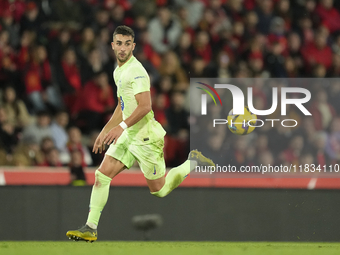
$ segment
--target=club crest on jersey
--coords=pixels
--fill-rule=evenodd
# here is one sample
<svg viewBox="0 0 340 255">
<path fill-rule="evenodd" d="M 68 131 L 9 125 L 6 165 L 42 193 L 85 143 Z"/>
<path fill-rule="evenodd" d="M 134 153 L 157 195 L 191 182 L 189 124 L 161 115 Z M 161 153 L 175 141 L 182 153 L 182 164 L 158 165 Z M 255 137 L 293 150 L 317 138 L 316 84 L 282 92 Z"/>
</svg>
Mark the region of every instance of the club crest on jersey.
<svg viewBox="0 0 340 255">
<path fill-rule="evenodd" d="M 122 112 L 124 109 L 124 102 L 122 96 L 120 96 L 120 100 Z"/>
</svg>

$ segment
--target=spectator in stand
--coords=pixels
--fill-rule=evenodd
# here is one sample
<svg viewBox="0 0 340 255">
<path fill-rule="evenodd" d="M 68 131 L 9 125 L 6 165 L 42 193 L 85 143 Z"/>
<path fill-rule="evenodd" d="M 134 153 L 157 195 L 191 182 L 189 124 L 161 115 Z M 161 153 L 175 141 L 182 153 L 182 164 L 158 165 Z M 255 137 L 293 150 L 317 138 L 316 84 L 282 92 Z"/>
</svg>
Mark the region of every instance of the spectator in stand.
<svg viewBox="0 0 340 255">
<path fill-rule="evenodd" d="M 13 48 L 17 48 L 19 46 L 20 38 L 19 31 L 19 27 L 16 23 L 14 19 L 13 14 L 10 10 L 5 10 L 5 11 L 2 18 L 0 22 L 1 28 L 2 26 L 3 31 L 7 31 L 9 35 L 9 40 L 10 44 Z"/>
<path fill-rule="evenodd" d="M 49 137 L 44 137 L 41 142 L 40 144 L 40 148 L 41 152 L 42 152 L 46 158 L 47 153 L 51 150 L 49 149 L 55 148 L 55 144 L 53 138 Z"/>
<path fill-rule="evenodd" d="M 153 85 L 158 82 L 159 82 L 160 76 L 159 72 L 158 71 L 155 67 L 155 66 L 151 61 L 158 62 L 157 65 L 161 64 L 160 63 L 160 60 L 158 55 L 154 52 L 147 52 L 147 53 L 140 47 L 136 47 L 134 51 L 134 55 L 141 63 L 146 70 L 149 75 L 150 79 L 151 86 L 151 90 L 153 89 Z M 147 54 L 151 54 L 150 55 L 150 60 L 149 59 L 147 56 Z M 146 45 L 142 46 L 145 47 L 149 47 Z"/>
<path fill-rule="evenodd" d="M 301 39 L 297 32 L 293 32 L 288 35 L 287 48 L 287 54 L 293 61 L 293 66 L 291 70 L 290 68 L 291 73 L 293 70 L 296 70 L 296 75 L 300 73 L 301 73 L 303 66 L 303 62 L 301 52 Z M 288 71 L 286 67 L 286 71 L 289 73 L 289 69 Z"/>
<path fill-rule="evenodd" d="M 256 2 L 258 3 L 258 7 L 256 10 L 256 11 L 258 18 L 258 22 L 257 27 L 259 32 L 265 35 L 268 35 L 270 30 L 270 26 L 271 22 L 274 17 L 273 10 L 273 1 L 269 0 L 263 0 Z"/>
<path fill-rule="evenodd" d="M 105 121 L 111 116 L 115 106 L 115 102 L 112 89 L 108 82 L 108 78 L 107 74 L 103 71 L 99 71 L 95 76 L 95 78 L 87 83 L 84 87 L 83 91 L 79 95 L 73 109 L 73 115 L 77 117 L 77 121 L 78 125 L 85 133 L 89 133 L 95 130 L 101 129 Z"/>
<path fill-rule="evenodd" d="M 68 132 L 69 140 L 67 146 L 70 154 L 73 150 L 79 150 L 82 154 L 82 165 L 85 166 L 92 165 L 92 159 L 90 153 L 88 149 L 82 142 L 82 134 L 79 128 L 74 126 L 73 126 L 68 129 Z"/>
<path fill-rule="evenodd" d="M 66 111 L 62 110 L 57 113 L 51 125 L 52 135 L 55 145 L 58 150 L 62 152 L 67 150 L 67 146 L 66 146 L 69 139 L 68 140 L 68 135 L 66 130 L 67 126 L 69 123 L 69 115 Z"/>
<path fill-rule="evenodd" d="M 177 56 L 173 51 L 168 51 L 170 52 L 165 53 L 164 57 L 163 57 L 161 65 L 159 69 L 160 74 L 163 76 L 170 76 L 172 83 L 176 84 L 179 83 L 187 83 L 188 81 L 187 75 L 180 65 L 180 64 L 179 60 Z"/>
<path fill-rule="evenodd" d="M 18 70 L 23 71 L 25 71 L 29 63 L 30 59 L 30 51 L 34 46 L 36 38 L 36 33 L 33 31 L 26 30 L 22 33 L 20 43 L 20 47 L 18 51 L 17 58 L 17 62 L 16 60 Z"/>
<path fill-rule="evenodd" d="M 167 129 L 168 125 L 166 114 L 167 104 L 167 96 L 164 94 L 157 94 L 154 99 L 153 106 L 153 110 L 155 118 L 163 127 L 163 128 Z"/>
<path fill-rule="evenodd" d="M 285 23 L 283 19 L 284 18 L 276 17 L 271 21 L 270 32 L 268 36 L 268 41 L 269 53 L 267 57 L 267 61 L 268 65 L 267 67 L 270 71 L 272 77 L 285 77 L 287 76 L 284 64 L 285 59 L 282 55 L 287 49 L 287 39 L 285 35 Z"/>
<path fill-rule="evenodd" d="M 104 154 L 98 154 L 100 153 L 95 154 L 92 150 L 93 150 L 93 145 L 100 132 L 99 130 L 97 131 L 95 131 L 90 134 L 89 140 L 87 144 L 87 148 L 90 153 L 92 161 L 91 167 L 92 166 L 98 167 L 101 163 L 104 157 Z M 72 155 L 71 156 L 72 158 Z"/>
<path fill-rule="evenodd" d="M 82 39 L 80 43 L 77 48 L 77 52 L 81 63 L 85 61 L 86 61 L 87 57 L 89 54 L 95 47 L 96 42 L 95 41 L 95 35 L 93 29 L 89 27 L 87 27 L 83 29 L 82 34 Z"/>
<path fill-rule="evenodd" d="M 315 32 L 313 28 L 313 22 L 310 16 L 302 15 L 303 16 L 299 17 L 297 29 L 296 29 L 299 34 L 303 39 L 303 43 L 306 45 L 313 43 L 313 42 L 315 38 L 314 36 Z"/>
<path fill-rule="evenodd" d="M 10 44 L 10 35 L 8 31 L 4 30 L 0 30 L 0 81 L 2 84 L 11 83 L 15 84 L 18 88 L 19 80 L 20 80 L 18 76 L 18 67 L 16 61 L 17 58 L 16 53 L 14 49 Z M 16 89 L 21 92 L 22 89 Z"/>
<path fill-rule="evenodd" d="M 232 143 L 232 147 L 227 149 L 229 150 L 225 154 L 225 163 L 230 164 L 226 162 L 229 162 L 234 166 L 239 167 L 246 164 L 246 158 L 248 146 L 248 142 L 247 137 L 243 136 L 238 136 L 234 142 Z"/>
<path fill-rule="evenodd" d="M 155 68 L 159 68 L 159 67 L 161 63 L 161 59 L 160 54 L 159 54 L 155 51 L 151 45 L 150 41 L 152 37 L 150 36 L 152 36 L 148 30 L 146 29 L 142 31 L 141 31 L 139 39 L 136 46 L 135 51 L 134 51 L 136 55 L 140 52 L 143 52 L 145 56 L 145 57 L 154 67 Z M 145 69 L 148 71 L 149 68 L 150 67 L 146 66 L 148 69 Z"/>
<path fill-rule="evenodd" d="M 183 93 L 178 91 L 174 91 L 172 94 L 171 99 L 171 105 L 166 111 L 167 121 L 169 125 L 169 129 L 166 131 L 171 135 L 177 136 L 181 133 L 180 132 L 184 131 L 188 132 L 189 131 L 189 127 L 188 120 L 189 114 L 184 108 L 184 97 Z"/>
<path fill-rule="evenodd" d="M 203 59 L 199 57 L 195 57 L 197 58 L 194 58 L 191 64 L 190 70 L 189 72 L 191 77 L 204 77 L 205 75 L 206 65 Z"/>
<path fill-rule="evenodd" d="M 340 95 L 340 80 L 338 79 L 334 79 L 332 82 L 330 87 L 329 100 L 330 106 L 331 104 L 334 108 L 337 114 L 337 116 L 340 116 L 340 99 L 339 101 Z"/>
<path fill-rule="evenodd" d="M 315 162 L 316 164 L 321 166 L 328 165 L 335 162 L 332 162 L 330 158 L 325 151 L 326 146 L 328 137 L 327 133 L 323 131 L 320 131 L 315 134 L 313 141 L 313 157 L 315 158 Z"/>
<path fill-rule="evenodd" d="M 246 13 L 245 14 L 245 25 L 244 29 L 245 29 L 244 33 L 245 39 L 249 39 L 253 37 L 258 31 L 257 27 L 258 21 L 258 17 L 256 12 L 254 11 L 250 11 Z"/>
<path fill-rule="evenodd" d="M 125 24 L 128 25 L 132 25 L 127 23 L 134 22 L 127 19 L 129 18 L 125 17 L 125 11 L 126 9 L 121 5 L 119 4 L 115 6 L 110 10 L 110 16 L 111 20 L 113 23 L 115 27 Z"/>
<path fill-rule="evenodd" d="M 334 109 L 328 102 L 328 97 L 327 92 L 323 89 L 321 88 L 315 93 L 316 97 L 312 102 L 312 104 L 310 108 L 310 113 L 312 114 L 314 122 L 314 125 L 317 131 L 326 130 L 329 126 L 332 120 L 336 115 L 336 113 Z"/>
<path fill-rule="evenodd" d="M 71 181 L 71 185 L 76 186 L 82 186 L 86 185 L 86 179 L 82 163 L 82 155 L 81 151 L 77 150 L 73 150 L 71 153 L 70 172 Z"/>
<path fill-rule="evenodd" d="M 190 66 L 190 64 L 193 58 L 192 54 L 190 51 L 192 41 L 191 40 L 191 36 L 189 33 L 185 32 L 183 32 L 179 40 L 179 43 L 175 50 L 175 51 L 179 58 L 181 63 L 181 66 L 186 70 L 188 70 Z"/>
<path fill-rule="evenodd" d="M 312 164 L 315 164 L 315 158 L 314 158 L 312 153 L 310 152 L 306 152 L 301 155 L 299 160 L 301 165 L 302 165 L 304 168 L 307 164 L 310 168 Z"/>
<path fill-rule="evenodd" d="M 299 163 L 299 159 L 302 154 L 304 146 L 304 140 L 302 136 L 300 135 L 296 135 L 290 140 L 289 145 L 289 147 L 281 153 L 279 157 L 281 161 L 283 164 L 287 163 L 295 165 L 298 165 Z"/>
<path fill-rule="evenodd" d="M 313 117 L 304 117 L 301 122 L 302 125 L 300 125 L 298 131 L 297 129 L 296 134 L 299 134 L 303 136 L 305 143 L 306 148 L 311 148 L 309 147 L 313 146 L 314 139 L 316 135 L 318 132 L 315 127 L 314 121 Z"/>
<path fill-rule="evenodd" d="M 35 137 L 31 136 L 24 136 L 21 142 L 16 148 L 13 155 L 13 162 L 15 166 L 37 166 L 41 164 L 44 160 L 44 156 L 40 149 L 39 143 L 37 143 L 37 139 Z"/>
<path fill-rule="evenodd" d="M 278 0 L 276 3 L 275 9 L 276 16 L 280 17 L 284 20 L 284 24 L 285 30 L 286 31 L 290 30 L 292 25 L 293 19 L 292 21 L 293 16 L 292 9 L 291 11 L 290 5 L 290 1 L 288 0 Z"/>
<path fill-rule="evenodd" d="M 319 28 L 316 33 L 314 42 L 311 43 L 306 45 L 302 50 L 302 55 L 305 63 L 305 67 L 307 72 L 310 72 L 312 69 L 316 64 L 320 64 L 324 65 L 329 70 L 332 64 L 332 52 L 331 48 L 327 45 L 328 31 L 324 30 L 326 29 Z"/>
<path fill-rule="evenodd" d="M 155 16 L 157 10 L 156 1 L 152 0 L 144 0 L 143 2 L 139 1 L 134 2 L 133 6 L 131 8 L 132 13 L 136 16 L 141 15 L 147 17 L 148 19 Z"/>
<path fill-rule="evenodd" d="M 185 99 L 183 93 L 179 91 L 173 91 L 171 98 L 172 105 L 166 110 L 166 114 L 168 126 L 167 132 L 170 137 L 170 139 L 174 139 L 174 145 L 177 151 L 176 161 L 172 163 L 175 164 L 183 160 L 185 156 L 188 144 L 189 134 L 189 122 L 188 124 L 189 113 L 185 110 L 184 105 Z"/>
<path fill-rule="evenodd" d="M 101 58 L 101 55 L 98 49 L 94 48 L 89 52 L 87 61 L 84 61 L 83 67 L 81 68 L 82 72 L 81 71 L 82 83 L 84 84 L 92 79 L 94 75 L 100 71 L 104 70 L 104 64 Z"/>
<path fill-rule="evenodd" d="M 340 118 L 338 117 L 333 119 L 330 128 L 330 133 L 328 136 L 328 137 L 325 150 L 327 154 L 331 159 L 333 162 L 334 163 L 339 163 L 340 161 Z"/>
<path fill-rule="evenodd" d="M 160 7 L 156 17 L 150 21 L 149 26 L 149 32 L 152 36 L 151 44 L 154 49 L 159 53 L 164 53 L 173 48 L 177 45 L 181 32 L 181 26 L 177 19 L 175 18 L 167 7 Z"/>
<path fill-rule="evenodd" d="M 210 44 L 209 34 L 205 31 L 200 31 L 196 36 L 193 46 L 193 51 L 192 55 L 195 56 L 201 57 L 205 62 L 206 66 L 209 63 L 212 57 L 212 52 Z"/>
<path fill-rule="evenodd" d="M 258 164 L 262 164 L 264 166 L 274 166 L 275 164 L 276 163 L 273 155 L 272 152 L 268 151 L 266 151 L 260 154 L 260 155 Z"/>
<path fill-rule="evenodd" d="M 231 63 L 231 59 L 229 55 L 226 51 L 220 51 L 217 56 L 217 61 L 212 61 L 212 63 L 207 66 L 204 71 L 206 77 L 217 78 L 215 77 L 222 78 L 230 78 L 231 76 L 230 67 Z"/>
<path fill-rule="evenodd" d="M 51 64 L 55 65 L 59 65 L 64 52 L 68 49 L 74 47 L 74 45 L 71 36 L 71 32 L 70 30 L 66 28 L 62 28 L 59 32 L 56 40 L 54 40 L 50 43 L 49 44 L 50 48 L 49 49 L 49 55 L 51 62 Z"/>
<path fill-rule="evenodd" d="M 44 162 L 39 166 L 52 167 L 62 167 L 62 163 L 60 162 L 59 153 L 58 149 L 54 147 L 52 148 L 50 148 L 45 155 L 45 159 Z"/>
<path fill-rule="evenodd" d="M 257 138 L 255 143 L 256 153 L 259 155 L 269 150 L 268 145 L 268 138 L 267 134 L 260 134 Z"/>
<path fill-rule="evenodd" d="M 12 159 L 12 155 L 16 145 L 18 144 L 18 132 L 15 128 L 13 124 L 9 120 L 6 112 L 4 108 L 0 106 L 0 151 L 2 151 L 2 153 L 0 153 L 1 154 L 5 155 L 6 161 L 10 162 Z M 3 160 L 5 159 L 1 160 L 0 161 L 5 161 Z"/>
<path fill-rule="evenodd" d="M 82 24 L 84 18 L 83 15 L 84 15 L 81 11 L 81 7 L 79 3 L 80 2 L 76 2 L 68 0 L 60 0 L 58 1 L 53 1 L 51 7 L 53 19 L 53 20 L 62 22 L 62 23 L 71 27 L 79 27 L 80 24 Z"/>
<path fill-rule="evenodd" d="M 25 80 L 26 92 L 31 103 L 33 104 L 34 112 L 49 110 L 54 110 L 58 109 L 62 106 L 59 97 L 59 95 L 52 84 L 52 77 L 50 64 L 47 56 L 47 52 L 45 46 L 39 45 L 41 46 L 34 47 L 31 54 L 31 60 L 28 66 L 27 70 L 25 74 Z"/>
<path fill-rule="evenodd" d="M 227 153 L 227 147 L 225 142 L 226 140 L 218 134 L 211 134 L 207 139 L 206 143 L 205 144 L 203 153 L 209 157 L 209 158 L 213 158 L 215 159 L 214 163 L 219 165 L 223 165 L 226 163 L 225 158 L 220 155 Z"/>
<path fill-rule="evenodd" d="M 25 15 L 21 17 L 20 24 L 20 31 L 22 35 L 22 32 L 27 30 L 34 31 L 36 32 L 38 36 L 40 36 L 42 32 L 41 31 L 42 27 L 41 24 L 42 22 L 41 17 L 39 14 L 39 9 L 36 4 L 35 2 L 31 1 L 26 4 L 25 13 Z"/>
<path fill-rule="evenodd" d="M 81 77 L 79 69 L 77 65 L 77 58 L 74 50 L 70 48 L 64 52 L 60 65 L 56 66 L 57 71 L 56 75 L 60 89 L 63 99 L 65 105 L 69 111 L 73 110 L 73 105 L 76 100 L 78 94 L 82 87 Z"/>
<path fill-rule="evenodd" d="M 331 33 L 338 32 L 340 29 L 340 15 L 339 11 L 335 8 L 333 6 L 333 0 L 320 0 L 318 5 L 316 9 L 316 14 L 319 16 L 321 25 L 322 25 L 328 28 Z"/>
<path fill-rule="evenodd" d="M 135 41 L 137 42 L 141 42 L 142 40 L 142 35 L 146 30 L 147 32 L 148 21 L 146 17 L 142 15 L 140 15 L 136 17 L 134 23 L 133 28 L 135 35 Z"/>
<path fill-rule="evenodd" d="M 59 151 L 59 155 L 61 163 L 65 165 L 70 162 L 70 157 L 69 152 L 67 147 L 67 143 L 69 139 L 68 134 L 66 130 L 69 123 L 69 116 L 68 112 L 63 110 L 64 111 L 59 111 L 55 116 L 54 120 L 51 125 L 52 135 L 53 141 L 54 139 L 55 146 Z"/>
<path fill-rule="evenodd" d="M 111 21 L 110 23 L 110 16 L 108 10 L 104 8 L 101 8 L 97 10 L 95 14 L 95 19 L 92 23 L 91 26 L 96 34 L 97 34 L 104 29 L 109 29 L 107 30 L 112 31 L 115 29 Z"/>
<path fill-rule="evenodd" d="M 187 18 L 186 20 L 189 26 L 194 29 L 196 28 L 202 16 L 204 8 L 204 4 L 203 1 L 193 0 L 175 0 L 177 6 L 184 7 L 187 12 Z"/>
<path fill-rule="evenodd" d="M 338 51 L 333 54 L 333 61 L 331 69 L 329 72 L 329 76 L 332 77 L 339 77 L 340 75 L 340 51 Z"/>
<path fill-rule="evenodd" d="M 96 41 L 96 48 L 99 52 L 99 58 L 103 64 L 107 64 L 109 61 L 110 60 L 109 55 L 112 54 L 112 49 L 110 44 L 111 40 L 111 33 L 109 29 L 107 28 L 103 28 L 99 31 L 99 35 Z"/>
<path fill-rule="evenodd" d="M 40 144 L 43 138 L 46 137 L 52 137 L 52 130 L 50 125 L 51 121 L 50 113 L 43 111 L 39 112 L 38 112 L 36 121 L 30 125 L 25 128 L 23 132 L 23 139 L 27 138 L 34 139 L 36 143 Z"/>
<path fill-rule="evenodd" d="M 292 137 L 292 133 L 290 129 L 286 128 L 281 125 L 275 125 L 274 128 L 269 129 L 267 133 L 266 133 L 269 138 L 268 141 L 269 148 L 272 153 L 276 157 L 285 149 L 288 147 L 289 141 Z"/>
<path fill-rule="evenodd" d="M 28 112 L 28 111 L 24 102 L 16 97 L 16 93 L 13 87 L 12 86 L 8 86 L 4 89 L 3 93 L 2 100 L 1 104 L 6 112 L 8 119 L 9 122 L 16 127 L 16 128 L 21 129 L 25 127 L 29 124 L 31 123 L 31 117 Z"/>
</svg>

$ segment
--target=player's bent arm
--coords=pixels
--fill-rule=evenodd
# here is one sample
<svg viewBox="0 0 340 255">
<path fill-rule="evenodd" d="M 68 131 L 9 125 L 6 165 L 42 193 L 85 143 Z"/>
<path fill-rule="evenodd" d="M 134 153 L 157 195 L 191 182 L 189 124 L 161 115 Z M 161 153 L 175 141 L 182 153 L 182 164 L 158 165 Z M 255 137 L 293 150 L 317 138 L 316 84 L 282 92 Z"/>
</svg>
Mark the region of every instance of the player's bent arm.
<svg viewBox="0 0 340 255">
<path fill-rule="evenodd" d="M 114 112 L 110 119 L 107 123 L 103 128 L 101 132 L 106 135 L 111 129 L 119 125 L 119 123 L 123 121 L 122 114 L 120 98 L 118 98 L 118 103 Z"/>
<path fill-rule="evenodd" d="M 151 105 L 151 98 L 150 91 L 146 91 L 136 94 L 135 96 L 137 103 L 138 104 L 136 108 L 130 116 L 124 121 L 128 127 L 132 126 L 142 119 L 142 118 L 152 110 Z"/>
</svg>

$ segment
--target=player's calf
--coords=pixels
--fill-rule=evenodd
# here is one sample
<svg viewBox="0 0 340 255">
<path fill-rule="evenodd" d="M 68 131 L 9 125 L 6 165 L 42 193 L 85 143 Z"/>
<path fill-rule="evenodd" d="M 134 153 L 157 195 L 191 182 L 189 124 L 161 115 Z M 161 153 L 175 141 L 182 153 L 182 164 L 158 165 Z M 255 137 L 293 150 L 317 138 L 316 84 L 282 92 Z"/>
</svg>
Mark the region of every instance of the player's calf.
<svg viewBox="0 0 340 255">
<path fill-rule="evenodd" d="M 162 188 L 159 190 L 155 192 L 151 192 L 151 194 L 156 196 L 159 197 L 164 197 L 169 194 L 172 190 L 179 186 L 192 170 L 194 170 L 196 166 L 211 166 L 215 167 L 215 166 L 214 162 L 210 159 L 202 155 L 202 153 L 196 150 L 194 150 L 189 153 L 188 160 L 187 160 L 181 165 L 177 167 L 170 170 L 165 178 L 165 182 Z"/>
</svg>

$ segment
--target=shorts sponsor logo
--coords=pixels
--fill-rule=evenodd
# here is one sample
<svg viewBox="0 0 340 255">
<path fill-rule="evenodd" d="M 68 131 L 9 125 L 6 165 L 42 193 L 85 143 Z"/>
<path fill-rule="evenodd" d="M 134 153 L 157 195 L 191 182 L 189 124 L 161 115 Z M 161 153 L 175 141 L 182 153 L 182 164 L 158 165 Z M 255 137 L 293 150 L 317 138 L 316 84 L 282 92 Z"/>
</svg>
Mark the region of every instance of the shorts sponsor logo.
<svg viewBox="0 0 340 255">
<path fill-rule="evenodd" d="M 120 100 L 122 112 L 124 109 L 124 102 L 122 96 L 120 96 Z"/>
</svg>

